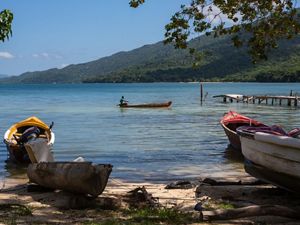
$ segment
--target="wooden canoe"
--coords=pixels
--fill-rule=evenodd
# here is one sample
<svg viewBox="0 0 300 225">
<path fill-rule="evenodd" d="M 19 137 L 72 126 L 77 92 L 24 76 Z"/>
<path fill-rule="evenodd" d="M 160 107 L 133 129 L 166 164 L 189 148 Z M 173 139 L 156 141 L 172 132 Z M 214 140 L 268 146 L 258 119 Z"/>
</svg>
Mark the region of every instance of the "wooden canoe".
<svg viewBox="0 0 300 225">
<path fill-rule="evenodd" d="M 73 193 L 88 194 L 94 197 L 96 197 L 101 194 L 104 190 L 107 184 L 109 176 L 112 170 L 113 165 L 107 164 L 102 164 L 94 165 L 90 162 L 41 162 L 37 163 L 29 164 L 27 171 L 28 179 L 32 182 L 48 188 L 68 191 Z"/>
<path fill-rule="evenodd" d="M 226 135 L 227 136 L 231 146 L 235 149 L 239 151 L 241 151 L 241 144 L 240 139 L 236 131 L 238 127 L 245 126 L 251 126 L 255 127 L 262 126 L 267 126 L 262 123 L 237 113 L 238 112 L 230 111 L 224 115 L 220 121 L 220 123 L 224 130 Z"/>
<path fill-rule="evenodd" d="M 127 103 L 120 105 L 120 104 L 118 105 L 122 108 L 160 108 L 167 107 L 171 106 L 172 102 L 173 101 L 168 101 L 170 102 L 156 103 L 152 103 L 136 104 L 127 104 Z"/>
<path fill-rule="evenodd" d="M 6 145 L 7 149 L 9 153 L 9 160 L 16 163 L 30 163 L 30 160 L 24 146 L 25 143 L 24 143 L 20 140 L 25 131 L 29 128 L 36 127 L 39 129 L 39 133 L 38 137 L 43 138 L 47 140 L 49 146 L 53 145 L 55 140 L 55 136 L 51 129 L 51 126 L 49 126 L 42 121 L 36 117 L 30 117 L 13 125 L 5 132 L 4 138 L 4 142 Z"/>
</svg>

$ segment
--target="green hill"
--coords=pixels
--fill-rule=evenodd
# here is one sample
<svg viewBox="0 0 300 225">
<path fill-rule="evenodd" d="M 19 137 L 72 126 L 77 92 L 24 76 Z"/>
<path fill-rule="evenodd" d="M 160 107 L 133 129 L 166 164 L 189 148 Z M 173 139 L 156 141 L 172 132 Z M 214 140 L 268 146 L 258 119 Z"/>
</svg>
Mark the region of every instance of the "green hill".
<svg viewBox="0 0 300 225">
<path fill-rule="evenodd" d="M 90 62 L 74 65 L 70 65 L 62 69 L 50 69 L 45 71 L 29 72 L 21 75 L 0 80 L 3 83 L 69 83 L 92 82 L 159 82 L 190 81 L 198 81 L 202 80 L 211 81 L 270 81 L 277 82 L 300 81 L 300 37 L 287 41 L 280 41 L 278 49 L 272 51 L 268 60 L 255 65 L 252 64 L 246 48 L 238 48 L 233 47 L 229 36 L 217 38 L 216 39 L 210 36 L 202 36 L 190 41 L 191 46 L 203 52 L 203 57 L 200 63 L 197 67 L 193 67 L 194 60 L 187 51 L 174 49 L 172 45 L 165 45 L 161 42 L 154 44 L 145 46 L 126 52 L 122 52 Z"/>
</svg>

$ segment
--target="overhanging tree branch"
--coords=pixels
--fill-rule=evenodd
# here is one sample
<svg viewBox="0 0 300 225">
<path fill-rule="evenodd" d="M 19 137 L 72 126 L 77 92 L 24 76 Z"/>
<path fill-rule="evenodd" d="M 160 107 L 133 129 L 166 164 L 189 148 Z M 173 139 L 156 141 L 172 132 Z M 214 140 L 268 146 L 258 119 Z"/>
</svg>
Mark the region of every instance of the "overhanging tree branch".
<svg viewBox="0 0 300 225">
<path fill-rule="evenodd" d="M 267 55 L 271 49 L 277 48 L 278 41 L 282 39 L 291 39 L 298 35 L 300 31 L 300 21 L 299 14 L 296 8 L 297 1 L 293 0 L 226 0 L 191 0 L 190 4 L 181 6 L 180 10 L 173 15 L 169 24 L 164 27 L 166 29 L 164 42 L 174 44 L 175 48 L 180 48 L 182 49 L 189 48 L 188 42 L 191 38 L 192 34 L 200 34 L 213 35 L 215 38 L 223 35 L 232 35 L 232 41 L 235 47 L 239 47 L 245 45 L 248 47 L 249 53 L 252 57 L 253 62 L 263 59 L 267 59 Z M 144 0 L 130 0 L 130 6 L 135 8 L 144 3 Z"/>
<path fill-rule="evenodd" d="M 4 42 L 7 39 L 12 35 L 12 29 L 11 29 L 13 18 L 13 13 L 6 9 L 0 12 L 0 41 Z"/>
</svg>

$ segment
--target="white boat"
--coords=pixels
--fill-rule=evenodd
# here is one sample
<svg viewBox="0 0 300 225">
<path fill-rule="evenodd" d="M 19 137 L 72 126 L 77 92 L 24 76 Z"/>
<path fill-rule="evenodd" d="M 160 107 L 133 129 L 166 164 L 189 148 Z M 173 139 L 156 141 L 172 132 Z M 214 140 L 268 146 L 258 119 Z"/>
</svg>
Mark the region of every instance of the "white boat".
<svg viewBox="0 0 300 225">
<path fill-rule="evenodd" d="M 245 164 L 245 168 L 246 172 L 255 177 L 290 191 L 299 193 L 300 187 L 300 139 L 295 137 L 290 136 L 287 134 L 280 133 L 270 130 L 256 133 L 252 127 L 250 132 L 246 127 L 240 127 L 237 131 L 240 136 L 241 145 L 242 149 L 242 153 L 246 159 Z M 257 128 L 258 131 L 261 128 Z"/>
</svg>

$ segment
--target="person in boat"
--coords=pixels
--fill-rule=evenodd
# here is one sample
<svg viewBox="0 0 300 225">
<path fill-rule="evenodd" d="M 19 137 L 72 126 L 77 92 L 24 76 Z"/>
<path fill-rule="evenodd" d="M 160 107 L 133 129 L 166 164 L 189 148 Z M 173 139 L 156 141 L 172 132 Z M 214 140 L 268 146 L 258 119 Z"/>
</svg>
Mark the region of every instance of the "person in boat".
<svg viewBox="0 0 300 225">
<path fill-rule="evenodd" d="M 127 105 L 128 101 L 126 100 L 125 99 L 123 95 L 120 100 L 120 106 L 125 105 Z"/>
</svg>

